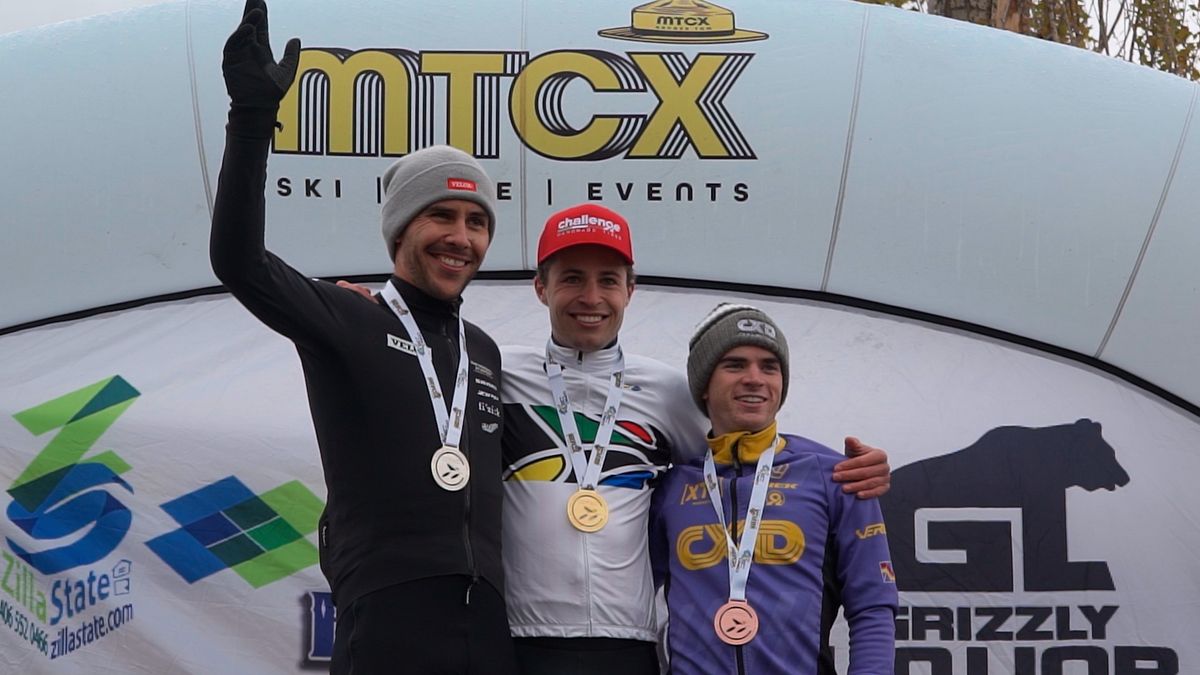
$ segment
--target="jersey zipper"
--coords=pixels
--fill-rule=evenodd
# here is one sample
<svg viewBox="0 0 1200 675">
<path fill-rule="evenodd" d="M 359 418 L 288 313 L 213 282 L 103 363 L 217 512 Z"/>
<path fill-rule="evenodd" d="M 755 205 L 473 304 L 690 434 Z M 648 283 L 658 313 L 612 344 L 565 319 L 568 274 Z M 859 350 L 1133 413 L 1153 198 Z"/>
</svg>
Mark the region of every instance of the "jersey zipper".
<svg viewBox="0 0 1200 675">
<path fill-rule="evenodd" d="M 464 512 L 462 533 L 467 565 L 471 579 L 466 590 L 464 601 L 466 605 L 470 604 L 471 591 L 479 578 L 474 556 L 471 535 L 471 513 L 472 501 L 471 497 L 477 481 L 470 481 L 464 493 Z M 452 312 L 453 324 L 448 321 L 441 322 L 442 334 L 449 348 L 448 353 L 452 355 L 450 364 L 457 364 L 461 356 L 458 352 L 457 336 L 451 328 L 452 325 L 457 329 L 457 312 Z M 470 427 L 464 423 L 464 429 L 460 441 L 460 449 L 469 464 L 471 457 L 469 443 Z M 473 398 L 469 388 L 470 377 L 462 386 L 468 386 L 467 398 L 469 402 Z M 467 407 L 471 409 L 468 402 Z"/>
<path fill-rule="evenodd" d="M 739 448 L 739 442 L 735 441 L 731 450 L 734 471 L 734 475 L 730 481 L 731 509 L 730 519 L 731 535 L 734 539 L 736 544 L 740 546 L 741 542 L 737 532 L 738 514 L 739 512 L 737 494 L 738 479 L 742 476 L 743 465 L 740 459 Z M 746 675 L 742 644 L 734 646 L 737 675 Z"/>
<path fill-rule="evenodd" d="M 581 536 L 584 553 L 584 576 L 585 600 L 587 611 L 588 635 L 593 636 L 594 606 L 591 586 L 589 534 L 585 533 Z M 591 388 L 591 379 L 582 366 L 585 355 L 581 349 L 576 351 L 576 366 L 579 370 L 583 382 L 584 394 L 581 404 L 584 411 L 590 406 L 592 393 Z M 578 489 L 582 482 L 582 476 L 576 476 Z M 592 452 L 595 453 L 595 439 L 593 439 Z M 574 415 L 574 409 L 568 413 Z M 599 485 L 595 485 L 598 493 Z M 588 461 L 590 465 L 591 458 L 589 456 Z"/>
<path fill-rule="evenodd" d="M 465 604 L 470 605 L 470 593 L 472 588 L 479 579 L 478 572 L 476 568 L 471 539 L 470 525 L 471 515 L 471 493 L 473 490 L 474 485 L 469 485 L 464 496 L 465 505 L 464 510 L 464 516 L 463 535 L 468 568 L 471 576 L 471 581 L 467 589 L 465 600 Z M 470 456 L 465 450 L 466 444 L 463 442 L 464 453 L 469 464 Z"/>
</svg>

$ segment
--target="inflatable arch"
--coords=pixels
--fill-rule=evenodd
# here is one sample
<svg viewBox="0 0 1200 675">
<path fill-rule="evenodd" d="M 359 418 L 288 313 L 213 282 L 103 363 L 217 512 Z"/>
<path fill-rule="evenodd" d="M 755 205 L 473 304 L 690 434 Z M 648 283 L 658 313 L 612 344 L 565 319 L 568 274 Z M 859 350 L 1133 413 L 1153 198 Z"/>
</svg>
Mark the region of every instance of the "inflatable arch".
<svg viewBox="0 0 1200 675">
<path fill-rule="evenodd" d="M 274 42 L 303 38 L 302 72 L 284 104 L 268 174 L 268 247 L 310 276 L 380 280 L 390 268 L 378 231 L 378 177 L 396 155 L 444 141 L 474 153 L 501 187 L 498 228 L 480 279 L 468 289 L 466 312 L 502 343 L 545 339 L 548 324 L 528 285 L 539 227 L 550 212 L 579 201 L 599 201 L 630 218 L 641 280 L 622 331 L 626 348 L 682 365 L 691 326 L 717 302 L 733 297 L 759 304 L 779 318 L 795 353 L 784 428 L 835 446 L 849 433 L 889 449 L 896 480 L 885 506 L 903 608 L 897 620 L 897 673 L 1187 673 L 1200 663 L 1192 627 L 1200 620 L 1195 564 L 1200 510 L 1190 479 L 1200 471 L 1200 272 L 1191 262 L 1200 251 L 1200 152 L 1194 83 L 1080 50 L 904 11 L 839 1 L 725 0 L 708 21 L 665 25 L 638 3 L 489 0 L 421 3 L 288 1 L 271 5 Z M 7 486 L 0 528 L 0 671 L 92 673 L 99 665 L 144 672 L 308 672 L 327 661 L 333 614 L 312 542 L 325 493 L 294 351 L 222 293 L 210 271 L 206 243 L 226 111 L 219 52 L 241 9 L 235 0 L 187 0 L 0 36 L 0 89 L 12 94 L 0 111 L 0 220 L 4 234 L 0 318 L 0 476 Z M 290 534 L 256 539 L 255 556 L 210 556 L 189 525 L 245 502 L 264 505 Z M 953 479 L 929 484 L 932 467 L 954 467 Z"/>
</svg>

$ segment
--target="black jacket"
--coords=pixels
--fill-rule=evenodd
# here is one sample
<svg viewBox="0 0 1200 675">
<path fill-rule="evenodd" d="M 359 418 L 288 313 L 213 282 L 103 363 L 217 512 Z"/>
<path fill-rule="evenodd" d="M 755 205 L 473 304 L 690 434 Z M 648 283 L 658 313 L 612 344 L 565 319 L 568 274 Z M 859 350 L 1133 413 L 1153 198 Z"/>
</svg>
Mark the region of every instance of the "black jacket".
<svg viewBox="0 0 1200 675">
<path fill-rule="evenodd" d="M 433 480 L 429 461 L 441 442 L 417 357 L 396 347 L 396 338 L 409 339 L 402 324 L 387 307 L 330 284 L 306 278 L 264 248 L 266 164 L 274 116 L 268 111 L 235 111 L 231 112 L 212 225 L 210 254 L 214 272 L 233 295 L 260 320 L 295 343 L 302 365 L 329 497 L 319 527 L 321 565 L 337 603 L 343 608 L 365 593 L 396 583 L 433 576 L 459 574 L 484 579 L 503 594 L 503 574 L 500 555 L 501 500 L 500 355 L 495 343 L 479 327 L 466 323 L 469 368 L 466 422 L 461 448 L 470 460 L 471 476 L 468 488 L 454 493 L 443 490 Z M 452 392 L 458 357 L 457 318 L 460 302 L 442 302 L 394 278 L 433 353 L 435 367 L 444 392 Z"/>
</svg>

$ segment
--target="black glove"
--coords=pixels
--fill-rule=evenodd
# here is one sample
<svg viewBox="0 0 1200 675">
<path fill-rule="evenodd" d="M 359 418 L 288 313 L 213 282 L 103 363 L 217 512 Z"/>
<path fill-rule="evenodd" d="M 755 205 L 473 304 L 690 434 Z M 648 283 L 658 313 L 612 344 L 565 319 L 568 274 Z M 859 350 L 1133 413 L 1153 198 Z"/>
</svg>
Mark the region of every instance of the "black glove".
<svg viewBox="0 0 1200 675">
<path fill-rule="evenodd" d="M 267 8 L 264 0 L 247 0 L 241 23 L 227 41 L 224 48 L 222 68 L 227 89 L 232 105 L 256 108 L 277 109 L 280 102 L 294 80 L 299 60 L 300 40 L 296 37 L 288 41 L 282 58 L 277 64 L 271 50 L 268 33 Z"/>
</svg>

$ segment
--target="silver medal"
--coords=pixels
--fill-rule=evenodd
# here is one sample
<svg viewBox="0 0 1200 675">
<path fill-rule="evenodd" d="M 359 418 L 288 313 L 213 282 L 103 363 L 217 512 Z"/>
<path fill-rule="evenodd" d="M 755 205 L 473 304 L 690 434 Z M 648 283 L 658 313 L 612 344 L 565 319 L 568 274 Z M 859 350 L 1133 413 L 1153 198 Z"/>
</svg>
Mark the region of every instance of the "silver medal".
<svg viewBox="0 0 1200 675">
<path fill-rule="evenodd" d="M 459 491 L 468 485 L 470 474 L 470 467 L 466 457 L 456 447 L 444 446 L 433 454 L 431 461 L 431 470 L 434 480 L 438 486 L 447 491 Z"/>
</svg>

